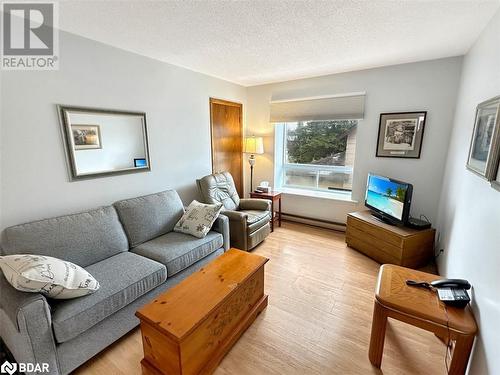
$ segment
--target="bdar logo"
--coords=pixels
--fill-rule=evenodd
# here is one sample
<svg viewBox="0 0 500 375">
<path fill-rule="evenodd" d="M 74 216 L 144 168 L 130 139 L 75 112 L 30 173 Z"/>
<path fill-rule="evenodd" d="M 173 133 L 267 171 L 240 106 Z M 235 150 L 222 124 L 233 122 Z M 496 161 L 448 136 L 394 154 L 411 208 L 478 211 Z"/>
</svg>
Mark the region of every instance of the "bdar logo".
<svg viewBox="0 0 500 375">
<path fill-rule="evenodd" d="M 2 373 L 6 373 L 12 375 L 16 372 L 17 368 L 17 364 L 15 363 L 11 363 L 7 361 L 5 361 L 0 367 L 1 374 Z"/>
<path fill-rule="evenodd" d="M 5 361 L 0 367 L 0 373 L 5 374 L 13 375 L 17 371 L 21 373 L 49 373 L 49 363 L 27 363 L 19 362 L 18 364 Z"/>
</svg>

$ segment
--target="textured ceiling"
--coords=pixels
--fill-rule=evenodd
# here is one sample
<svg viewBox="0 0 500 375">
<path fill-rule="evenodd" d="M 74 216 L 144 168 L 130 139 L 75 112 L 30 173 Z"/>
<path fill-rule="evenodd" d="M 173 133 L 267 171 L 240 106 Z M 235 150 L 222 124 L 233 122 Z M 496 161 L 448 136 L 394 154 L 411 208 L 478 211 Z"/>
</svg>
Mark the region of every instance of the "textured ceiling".
<svg viewBox="0 0 500 375">
<path fill-rule="evenodd" d="M 322 0 L 189 1 L 68 1 L 60 1 L 59 20 L 61 29 L 160 60 L 248 86 L 259 84 L 417 61 L 465 54 L 500 6 L 500 0 Z"/>
</svg>

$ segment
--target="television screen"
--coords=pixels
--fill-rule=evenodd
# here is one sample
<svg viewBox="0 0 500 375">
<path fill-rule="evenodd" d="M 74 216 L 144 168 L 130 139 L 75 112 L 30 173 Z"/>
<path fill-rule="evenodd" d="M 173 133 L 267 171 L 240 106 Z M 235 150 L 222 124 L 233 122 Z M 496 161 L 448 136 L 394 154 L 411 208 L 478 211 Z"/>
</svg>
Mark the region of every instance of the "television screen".
<svg viewBox="0 0 500 375">
<path fill-rule="evenodd" d="M 409 192 L 411 195 L 411 185 L 406 183 L 401 182 L 385 177 L 373 175 L 369 174 L 365 202 L 367 206 L 389 216 L 390 217 L 399 221 L 406 221 L 405 214 L 405 203 L 407 202 L 408 194 Z"/>
</svg>

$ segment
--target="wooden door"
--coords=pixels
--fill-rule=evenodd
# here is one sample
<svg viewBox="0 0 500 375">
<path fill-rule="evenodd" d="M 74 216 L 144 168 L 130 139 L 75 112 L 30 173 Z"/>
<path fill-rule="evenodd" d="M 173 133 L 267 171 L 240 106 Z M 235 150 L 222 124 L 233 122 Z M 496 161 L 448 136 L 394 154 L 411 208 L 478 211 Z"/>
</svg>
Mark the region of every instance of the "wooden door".
<svg viewBox="0 0 500 375">
<path fill-rule="evenodd" d="M 210 98 L 211 132 L 212 156 L 212 173 L 217 173 L 226 171 L 230 172 L 233 177 L 237 191 L 242 198 L 243 196 L 243 188 L 242 147 L 243 143 L 242 114 L 242 104 L 218 99 Z"/>
</svg>

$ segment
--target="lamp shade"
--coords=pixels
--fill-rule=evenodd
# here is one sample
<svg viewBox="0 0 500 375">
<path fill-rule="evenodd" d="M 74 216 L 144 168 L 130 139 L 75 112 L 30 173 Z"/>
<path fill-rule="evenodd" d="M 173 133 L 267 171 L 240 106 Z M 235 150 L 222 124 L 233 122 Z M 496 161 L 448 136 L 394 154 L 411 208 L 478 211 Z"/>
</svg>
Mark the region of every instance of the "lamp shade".
<svg viewBox="0 0 500 375">
<path fill-rule="evenodd" d="M 263 139 L 264 138 L 260 137 L 250 136 L 252 137 L 246 137 L 244 143 L 244 151 L 245 153 L 256 154 L 264 154 Z"/>
</svg>

